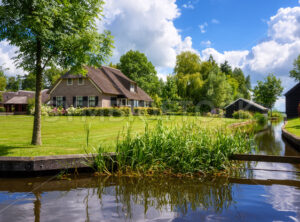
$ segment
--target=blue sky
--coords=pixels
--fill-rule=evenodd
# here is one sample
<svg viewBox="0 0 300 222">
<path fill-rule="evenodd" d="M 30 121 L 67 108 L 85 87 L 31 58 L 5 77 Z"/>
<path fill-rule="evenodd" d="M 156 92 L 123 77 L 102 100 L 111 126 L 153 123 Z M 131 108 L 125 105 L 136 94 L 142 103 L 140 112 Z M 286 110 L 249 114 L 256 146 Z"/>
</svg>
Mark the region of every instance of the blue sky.
<svg viewBox="0 0 300 222">
<path fill-rule="evenodd" d="M 198 53 L 202 60 L 206 60 L 211 53 L 217 62 L 221 63 L 227 60 L 234 67 L 241 67 L 245 74 L 251 76 L 252 86 L 256 84 L 257 80 L 263 80 L 268 73 L 273 73 L 282 80 L 285 92 L 296 84 L 289 76 L 293 61 L 300 53 L 300 0 L 166 0 L 114 0 L 107 1 L 104 7 L 104 18 L 97 23 L 100 32 L 106 29 L 111 31 L 115 41 L 115 49 L 111 61 L 115 63 L 119 61 L 120 56 L 130 49 L 138 50 L 146 54 L 149 59 L 155 66 L 160 77 L 164 78 L 173 72 L 177 53 L 188 50 Z M 3 40 L 0 44 L 0 65 L 9 68 L 8 75 L 25 73 L 15 67 L 12 60 L 16 49 Z M 285 111 L 285 101 L 283 95 L 277 102 L 275 108 Z"/>
<path fill-rule="evenodd" d="M 193 40 L 193 47 L 196 49 L 201 50 L 206 47 L 200 43 L 203 41 L 212 41 L 212 47 L 219 51 L 240 50 L 248 50 L 255 45 L 267 37 L 268 26 L 267 22 L 271 16 L 275 15 L 280 7 L 281 8 L 300 6 L 297 0 L 205 0 L 197 0 L 191 1 L 181 0 L 176 2 L 181 8 L 181 16 L 174 21 L 175 26 L 180 29 L 183 36 L 192 36 Z M 205 27 L 205 33 L 201 33 L 199 25 L 208 24 Z M 186 5 L 192 8 L 184 8 L 183 5 Z"/>
</svg>

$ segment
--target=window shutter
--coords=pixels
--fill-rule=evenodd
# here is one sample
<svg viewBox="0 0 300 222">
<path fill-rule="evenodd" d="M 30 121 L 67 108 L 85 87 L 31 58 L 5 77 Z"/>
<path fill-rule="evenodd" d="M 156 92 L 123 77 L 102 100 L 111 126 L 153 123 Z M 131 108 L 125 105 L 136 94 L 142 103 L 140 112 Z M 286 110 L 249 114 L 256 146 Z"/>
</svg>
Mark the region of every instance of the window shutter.
<svg viewBox="0 0 300 222">
<path fill-rule="evenodd" d="M 83 107 L 87 107 L 88 105 L 88 98 L 89 97 L 85 96 L 83 98 Z"/>
<path fill-rule="evenodd" d="M 64 95 L 63 100 L 63 106 L 65 109 L 66 105 L 66 97 Z"/>
<path fill-rule="evenodd" d="M 56 97 L 53 97 L 53 106 L 56 107 Z"/>
<path fill-rule="evenodd" d="M 96 96 L 95 99 L 95 106 L 98 106 L 98 96 Z"/>
<path fill-rule="evenodd" d="M 76 97 L 74 95 L 73 100 L 73 107 L 76 107 Z"/>
</svg>

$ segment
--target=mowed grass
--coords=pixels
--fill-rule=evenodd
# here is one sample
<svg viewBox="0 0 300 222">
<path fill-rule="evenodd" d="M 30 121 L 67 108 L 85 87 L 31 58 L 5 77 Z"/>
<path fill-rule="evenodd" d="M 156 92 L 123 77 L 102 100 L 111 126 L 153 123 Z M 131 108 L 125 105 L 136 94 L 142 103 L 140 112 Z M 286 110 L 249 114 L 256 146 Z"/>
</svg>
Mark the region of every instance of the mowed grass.
<svg viewBox="0 0 300 222">
<path fill-rule="evenodd" d="M 300 118 L 296 118 L 294 119 L 288 120 L 287 125 L 286 123 L 285 129 L 289 132 L 299 137 L 300 137 Z"/>
<path fill-rule="evenodd" d="M 42 146 L 34 146 L 30 144 L 31 140 L 33 124 L 33 116 L 0 116 L 0 156 L 39 156 L 52 155 L 75 154 L 94 153 L 96 148 L 101 144 L 107 148 L 107 151 L 115 151 L 114 149 L 119 133 L 122 133 L 131 124 L 133 134 L 139 133 L 143 133 L 146 121 L 150 128 L 156 125 L 157 121 L 162 118 L 164 125 L 185 124 L 189 122 L 194 122 L 204 128 L 227 128 L 230 124 L 241 121 L 232 119 L 189 116 L 178 116 L 146 117 L 142 116 L 118 117 L 71 117 L 66 116 L 48 117 L 42 117 Z M 89 149 L 86 148 L 86 127 L 90 127 L 89 144 Z"/>
</svg>

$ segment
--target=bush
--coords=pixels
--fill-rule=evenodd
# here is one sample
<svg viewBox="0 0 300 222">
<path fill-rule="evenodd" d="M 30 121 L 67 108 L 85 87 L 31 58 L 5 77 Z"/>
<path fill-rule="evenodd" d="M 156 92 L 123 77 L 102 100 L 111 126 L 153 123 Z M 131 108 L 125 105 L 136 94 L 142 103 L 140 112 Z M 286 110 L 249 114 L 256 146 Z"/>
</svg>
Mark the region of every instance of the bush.
<svg viewBox="0 0 300 222">
<path fill-rule="evenodd" d="M 115 117 L 124 116 L 129 116 L 131 112 L 130 108 L 129 107 L 113 108 L 92 107 L 81 108 L 77 108 L 71 107 L 66 110 L 68 116 L 117 116 Z"/>
<path fill-rule="evenodd" d="M 233 118 L 238 119 L 251 119 L 253 116 L 251 112 L 242 110 L 238 110 L 240 111 L 235 111 L 233 114 Z"/>
<path fill-rule="evenodd" d="M 148 107 L 135 107 L 134 110 L 135 115 L 162 115 L 162 110 L 160 108 Z"/>
<path fill-rule="evenodd" d="M 254 114 L 253 118 L 256 120 L 258 124 L 262 125 L 266 124 L 267 120 L 267 117 L 266 116 L 262 114 L 257 112 L 257 113 Z"/>
<path fill-rule="evenodd" d="M 268 113 L 268 117 L 273 118 L 283 118 L 283 114 L 280 112 L 276 110 L 272 111 L 272 115 L 270 110 Z"/>
<path fill-rule="evenodd" d="M 4 107 L 0 107 L 0 112 L 5 112 L 5 108 Z"/>
</svg>

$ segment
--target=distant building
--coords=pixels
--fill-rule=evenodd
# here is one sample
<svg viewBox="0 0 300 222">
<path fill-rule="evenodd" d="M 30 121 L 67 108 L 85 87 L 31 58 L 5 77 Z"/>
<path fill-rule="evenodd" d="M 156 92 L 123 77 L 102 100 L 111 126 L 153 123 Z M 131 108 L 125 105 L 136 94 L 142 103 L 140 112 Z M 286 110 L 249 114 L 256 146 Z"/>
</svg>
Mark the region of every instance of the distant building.
<svg viewBox="0 0 300 222">
<path fill-rule="evenodd" d="M 252 101 L 246 99 L 240 98 L 239 98 L 232 103 L 225 107 L 225 112 L 226 110 L 225 116 L 228 118 L 232 118 L 235 111 L 243 110 L 253 112 L 253 113 L 258 112 L 263 114 L 267 114 L 268 112 L 268 108 L 266 108 Z"/>
<path fill-rule="evenodd" d="M 33 91 L 20 90 L 16 92 L 2 92 L 2 102 L 0 102 L 0 106 L 4 106 L 6 112 L 21 113 L 25 113 L 27 110 L 28 100 L 35 97 L 35 92 Z M 48 89 L 44 89 L 43 91 L 42 89 L 42 103 L 46 103 L 49 99 L 49 95 L 47 93 Z"/>
<path fill-rule="evenodd" d="M 285 93 L 286 101 L 286 112 L 287 118 L 293 118 L 298 117 L 299 113 L 298 114 L 300 102 L 300 83 L 298 83 L 291 89 L 287 92 Z"/>
</svg>

